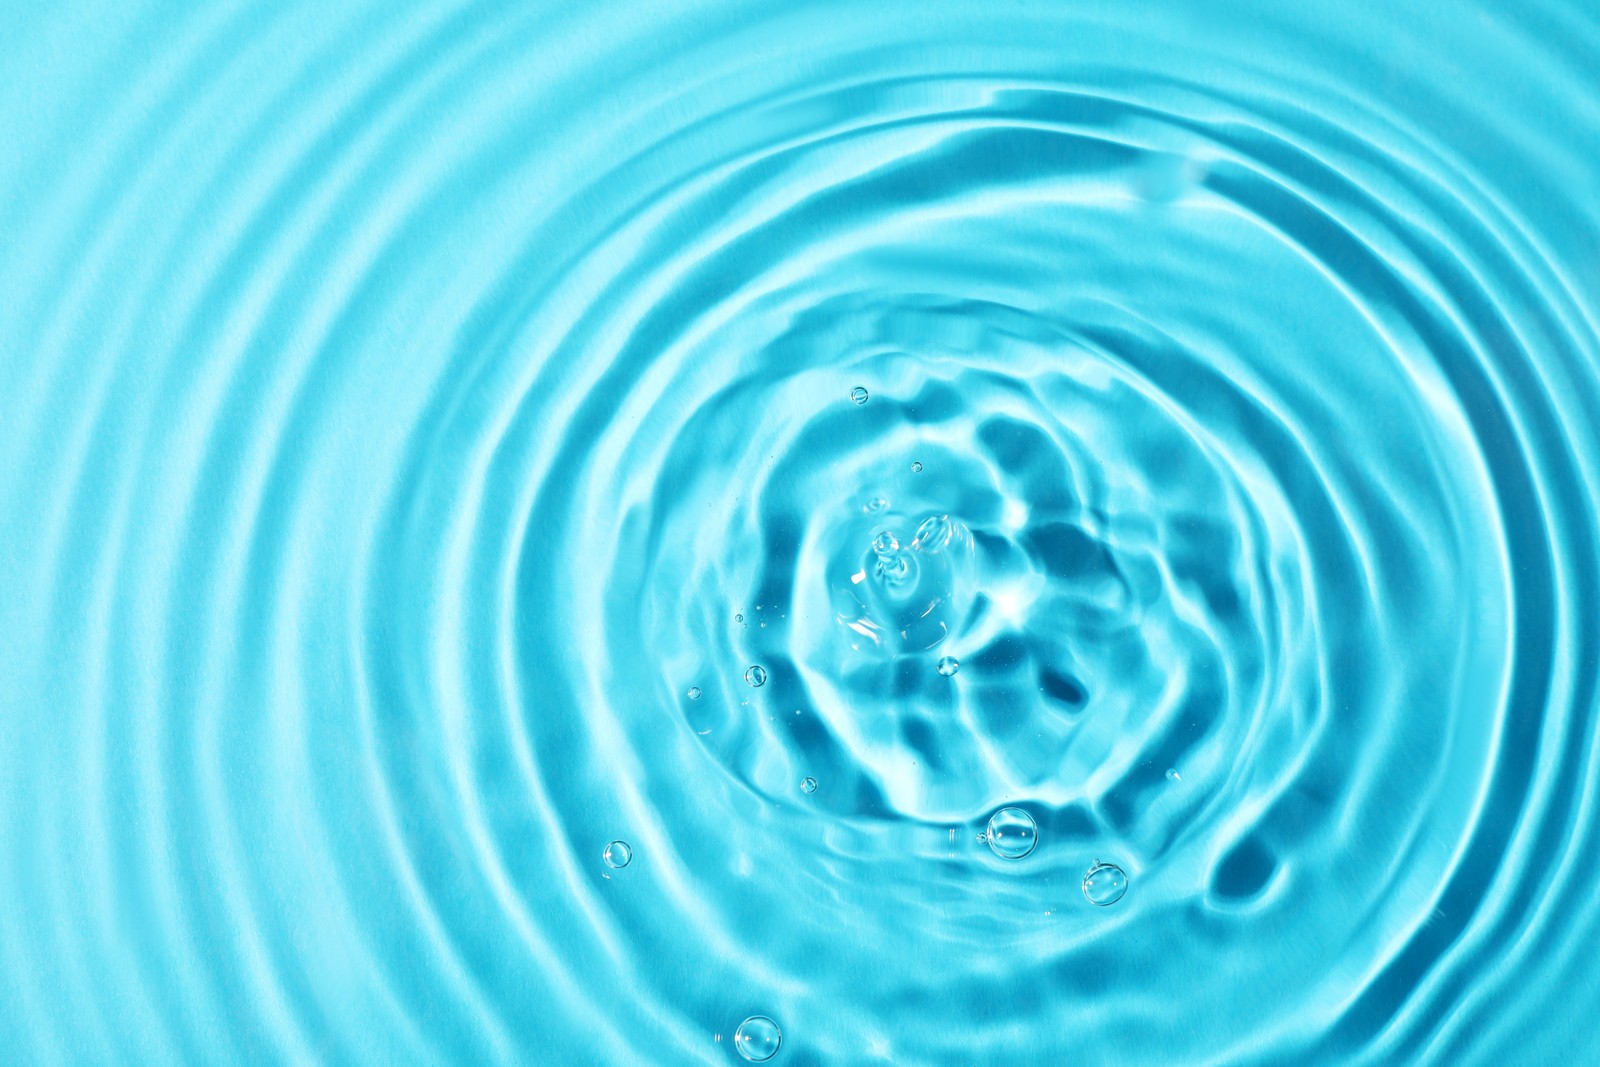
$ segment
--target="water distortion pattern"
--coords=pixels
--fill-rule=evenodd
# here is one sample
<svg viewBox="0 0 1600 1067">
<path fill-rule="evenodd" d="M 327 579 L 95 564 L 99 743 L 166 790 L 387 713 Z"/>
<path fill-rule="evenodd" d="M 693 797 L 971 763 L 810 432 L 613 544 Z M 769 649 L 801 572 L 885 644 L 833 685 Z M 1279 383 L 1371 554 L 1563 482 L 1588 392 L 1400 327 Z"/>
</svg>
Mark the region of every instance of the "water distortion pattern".
<svg viewBox="0 0 1600 1067">
<path fill-rule="evenodd" d="M 15 1063 L 1519 1064 L 1600 1059 L 1600 829 L 1595 819 L 1600 601 L 1600 10 L 1588 3 L 1000 3 L 12 4 L 0 43 L 0 1038 Z"/>
</svg>

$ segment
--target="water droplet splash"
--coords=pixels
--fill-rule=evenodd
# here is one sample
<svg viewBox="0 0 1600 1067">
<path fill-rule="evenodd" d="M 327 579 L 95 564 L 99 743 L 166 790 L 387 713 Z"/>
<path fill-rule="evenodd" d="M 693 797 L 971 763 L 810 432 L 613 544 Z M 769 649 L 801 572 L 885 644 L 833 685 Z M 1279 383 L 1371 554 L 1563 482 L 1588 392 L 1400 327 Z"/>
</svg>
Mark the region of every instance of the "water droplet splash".
<svg viewBox="0 0 1600 1067">
<path fill-rule="evenodd" d="M 1097 862 L 1085 874 L 1082 884 L 1082 890 L 1086 898 L 1093 904 L 1104 907 L 1114 904 L 1123 898 L 1129 886 L 1129 881 L 1124 871 L 1117 864 Z"/>
<path fill-rule="evenodd" d="M 809 794 L 815 793 L 818 787 L 818 782 L 816 778 L 808 776 L 802 779 L 801 786 L 802 793 Z"/>
<path fill-rule="evenodd" d="M 773 1058 L 781 1047 L 782 1036 L 778 1025 L 771 1019 L 764 1016 L 751 1016 L 743 1021 L 734 1033 L 734 1047 L 742 1058 L 751 1062 L 764 1062 Z"/>
<path fill-rule="evenodd" d="M 851 390 L 850 398 L 856 405 L 865 405 L 870 397 L 867 388 L 858 386 Z"/>
<path fill-rule="evenodd" d="M 955 657 L 949 656 L 944 656 L 939 659 L 937 663 L 937 670 L 940 675 L 947 677 L 951 677 L 958 673 L 960 666 L 959 662 Z"/>
<path fill-rule="evenodd" d="M 752 665 L 744 672 L 744 678 L 750 686 L 758 688 L 765 684 L 768 676 L 766 671 L 761 665 Z"/>
<path fill-rule="evenodd" d="M 937 515 L 926 518 L 918 528 L 912 543 L 913 549 L 928 555 L 938 554 L 957 537 L 957 528 L 948 515 Z"/>
<path fill-rule="evenodd" d="M 607 865 L 614 869 L 620 869 L 625 867 L 631 862 L 632 854 L 631 848 L 626 842 L 619 839 L 609 843 L 603 851 L 602 858 Z"/>
<path fill-rule="evenodd" d="M 925 517 L 918 526 L 910 516 L 879 511 L 871 525 L 857 518 L 840 525 L 838 547 L 831 553 L 833 578 L 830 582 L 835 618 L 849 647 L 887 657 L 924 651 L 943 643 L 965 615 L 977 590 L 974 578 L 975 555 L 972 534 L 965 525 L 945 515 Z"/>
<path fill-rule="evenodd" d="M 1037 843 L 1037 826 L 1033 817 L 1025 810 L 1014 807 L 1007 807 L 999 810 L 991 817 L 984 837 L 990 849 L 999 857 L 1012 860 L 1024 858 L 1033 851 Z"/>
<path fill-rule="evenodd" d="M 898 539 L 890 530 L 880 530 L 874 538 L 870 547 L 876 558 L 872 573 L 883 583 L 893 586 L 905 583 L 912 574 L 914 564 L 911 554 L 902 550 Z"/>
</svg>

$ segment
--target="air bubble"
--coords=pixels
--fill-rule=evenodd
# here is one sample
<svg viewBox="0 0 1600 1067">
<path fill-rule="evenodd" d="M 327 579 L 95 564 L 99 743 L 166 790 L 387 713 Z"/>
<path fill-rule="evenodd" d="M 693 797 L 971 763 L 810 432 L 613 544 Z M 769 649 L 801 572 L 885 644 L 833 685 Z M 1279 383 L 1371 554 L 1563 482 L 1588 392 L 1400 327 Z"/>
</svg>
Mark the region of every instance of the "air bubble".
<svg viewBox="0 0 1600 1067">
<path fill-rule="evenodd" d="M 872 543 L 872 550 L 882 559 L 889 557 L 899 550 L 899 541 L 890 530 L 883 530 L 876 535 Z"/>
<path fill-rule="evenodd" d="M 953 676 L 959 671 L 960 667 L 959 661 L 955 657 L 949 656 L 944 656 L 937 661 L 937 670 L 940 675 L 947 677 Z"/>
<path fill-rule="evenodd" d="M 919 461 L 914 461 L 911 467 L 913 473 L 920 473 L 923 469 L 923 464 Z"/>
<path fill-rule="evenodd" d="M 1122 899 L 1128 889 L 1129 881 L 1125 872 L 1116 864 L 1096 862 L 1085 874 L 1082 884 L 1082 890 L 1085 896 L 1091 903 L 1101 907 L 1111 905 Z"/>
<path fill-rule="evenodd" d="M 744 678 L 751 687 L 761 687 L 767 682 L 767 672 L 761 665 L 751 665 L 744 674 Z"/>
<path fill-rule="evenodd" d="M 861 386 L 857 386 L 850 392 L 850 397 L 853 402 L 858 405 L 863 405 L 869 400 L 869 394 L 867 389 Z"/>
<path fill-rule="evenodd" d="M 734 615 L 734 622 L 737 624 L 744 625 L 744 617 L 742 613 Z"/>
<path fill-rule="evenodd" d="M 702 690 L 697 686 L 691 686 L 687 691 L 687 695 L 690 700 L 696 700 L 700 698 L 702 694 Z"/>
<path fill-rule="evenodd" d="M 1166 772 L 1165 777 L 1169 782 L 1176 783 L 1181 780 L 1181 776 L 1177 769 L 1173 768 L 1169 768 Z"/>
<path fill-rule="evenodd" d="M 987 844 L 996 855 L 1006 859 L 1020 859 L 1031 853 L 1037 844 L 1037 827 L 1034 818 L 1022 808 L 1006 807 L 996 812 L 989 820 L 986 837 Z"/>
<path fill-rule="evenodd" d="M 773 1058 L 781 1047 L 782 1036 L 778 1025 L 771 1019 L 764 1016 L 753 1016 L 744 1020 L 735 1032 L 733 1041 L 738 1054 L 748 1062 L 764 1062 Z"/>
<path fill-rule="evenodd" d="M 803 778 L 800 786 L 803 793 L 810 794 L 816 792 L 818 785 L 817 779 L 813 777 L 808 776 Z"/>
<path fill-rule="evenodd" d="M 602 855 L 604 862 L 613 869 L 620 869 L 627 866 L 630 862 L 632 857 L 631 847 L 624 840 L 614 840 L 607 845 Z"/>
</svg>

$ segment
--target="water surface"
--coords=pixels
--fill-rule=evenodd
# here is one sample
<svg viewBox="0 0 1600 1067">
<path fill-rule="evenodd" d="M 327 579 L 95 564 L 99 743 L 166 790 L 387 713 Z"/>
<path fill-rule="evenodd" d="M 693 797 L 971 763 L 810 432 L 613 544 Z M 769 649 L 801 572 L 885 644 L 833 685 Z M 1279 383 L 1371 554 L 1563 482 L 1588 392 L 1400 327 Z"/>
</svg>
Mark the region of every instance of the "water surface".
<svg viewBox="0 0 1600 1067">
<path fill-rule="evenodd" d="M 1074 3 L 237 4 L 11 6 L 0 57 L 0 1042 L 19 1063 L 798 1064 L 1512 1064 L 1600 1060 L 1596 503 L 1600 481 L 1600 12 L 1592 4 Z"/>
</svg>

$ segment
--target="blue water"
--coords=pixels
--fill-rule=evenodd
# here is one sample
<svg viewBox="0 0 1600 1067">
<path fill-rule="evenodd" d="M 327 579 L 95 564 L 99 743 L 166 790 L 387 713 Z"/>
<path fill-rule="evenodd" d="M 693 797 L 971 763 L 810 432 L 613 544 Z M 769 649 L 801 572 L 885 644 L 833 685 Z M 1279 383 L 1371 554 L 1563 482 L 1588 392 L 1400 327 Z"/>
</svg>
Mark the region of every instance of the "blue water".
<svg viewBox="0 0 1600 1067">
<path fill-rule="evenodd" d="M 10 1063 L 621 1064 L 1184 1064 L 1600 1064 L 1600 9 L 1591 1 L 1332 3 L 555 3 L 66 4 L 8 4 L 0 44 L 0 1054 Z"/>
</svg>

